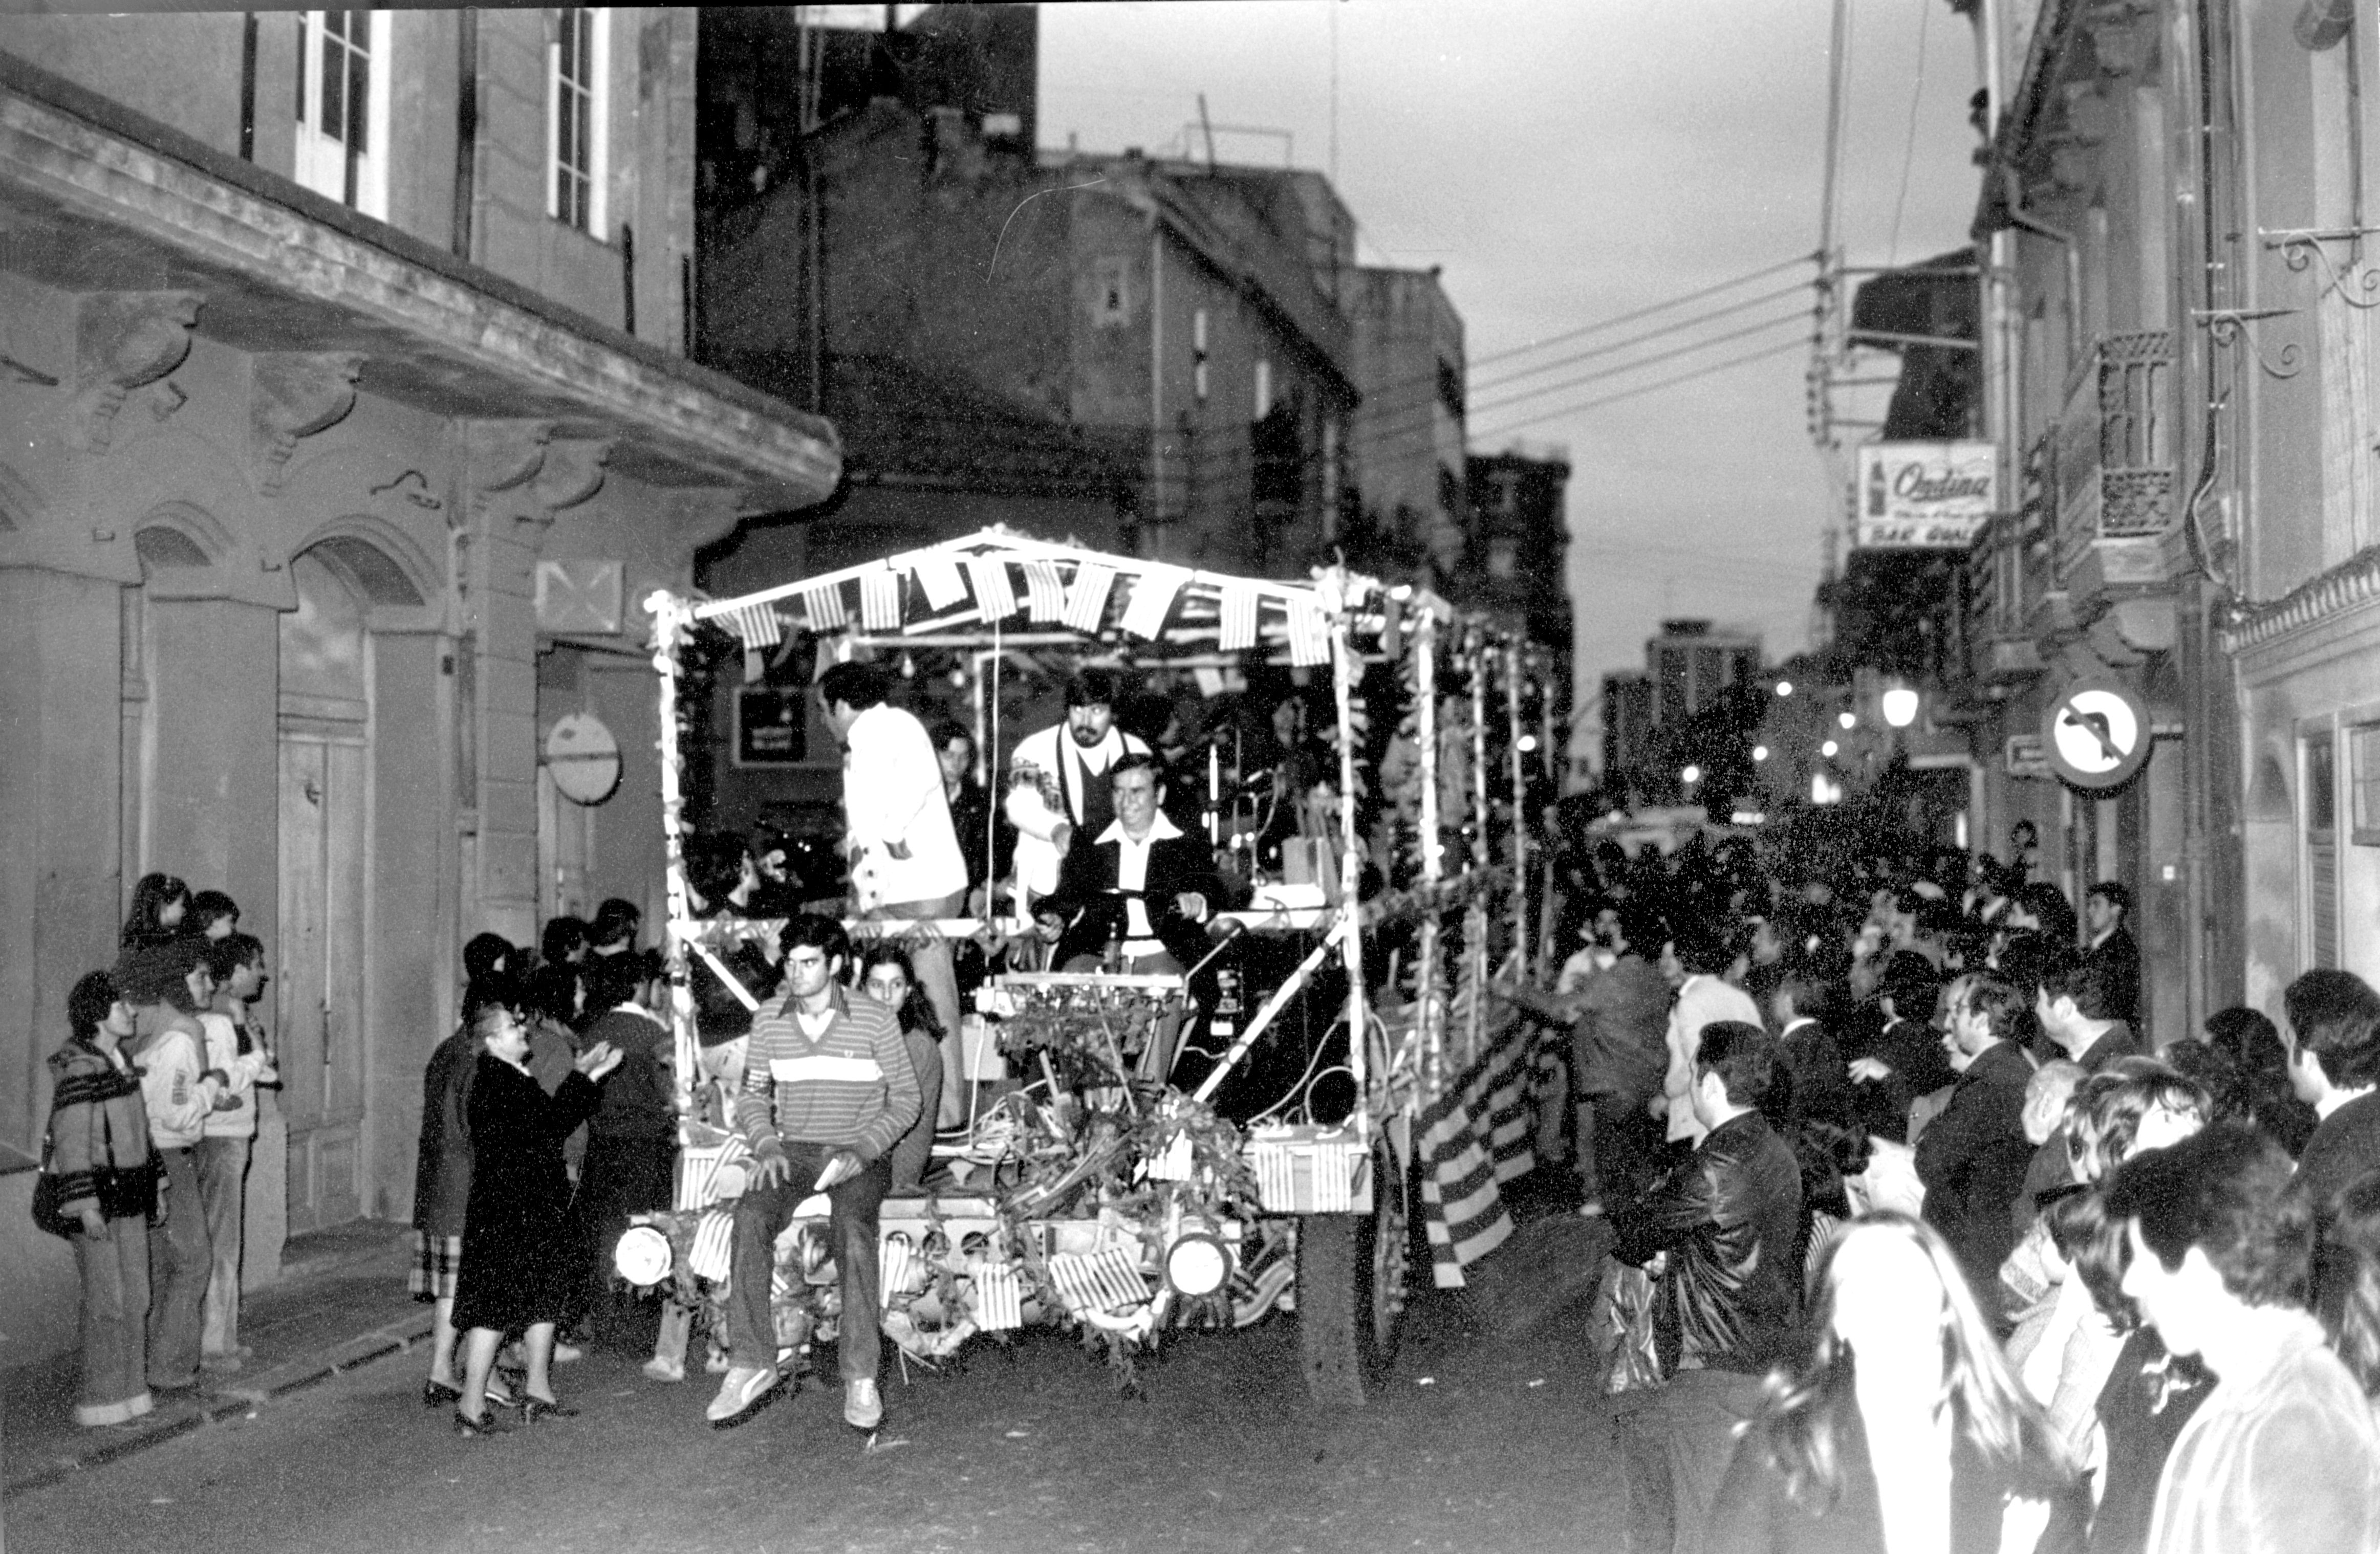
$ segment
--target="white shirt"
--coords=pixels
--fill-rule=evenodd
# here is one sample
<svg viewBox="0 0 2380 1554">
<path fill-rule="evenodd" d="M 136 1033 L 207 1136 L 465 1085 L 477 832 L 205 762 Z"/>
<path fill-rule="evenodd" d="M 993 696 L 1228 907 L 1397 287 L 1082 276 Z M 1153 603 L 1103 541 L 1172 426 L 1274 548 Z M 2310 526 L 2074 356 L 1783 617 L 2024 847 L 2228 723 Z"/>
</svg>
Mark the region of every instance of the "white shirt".
<svg viewBox="0 0 2380 1554">
<path fill-rule="evenodd" d="M 965 892 L 965 868 L 950 815 L 936 752 L 923 724 L 907 711 L 881 703 L 860 711 L 846 731 L 844 789 L 848 839 L 866 849 L 853 869 L 853 892 L 860 911 L 943 898 Z M 906 846 L 908 858 L 894 857 L 888 850 L 894 842 Z"/>
<path fill-rule="evenodd" d="M 1145 890 L 1150 846 L 1157 840 L 1177 837 L 1184 834 L 1159 809 L 1146 836 L 1135 843 L 1123 830 L 1121 820 L 1111 822 L 1097 840 L 1102 844 L 1112 841 L 1119 844 L 1117 885 L 1120 890 L 1133 892 Z M 1158 953 L 1164 946 L 1156 938 L 1145 898 L 1135 895 L 1126 897 L 1126 937 L 1123 948 L 1127 954 L 1136 956 Z"/>
<path fill-rule="evenodd" d="M 1093 783 L 1102 782 L 1113 762 L 1125 753 L 1148 754 L 1147 743 L 1112 726 L 1104 739 L 1087 749 L 1077 743 L 1063 722 L 1025 736 L 1013 753 L 1003 810 L 1019 832 L 1015 852 L 1016 882 L 1032 897 L 1047 895 L 1056 889 L 1061 856 L 1053 835 L 1060 825 L 1079 825 L 1085 813 L 1086 797 Z"/>
</svg>

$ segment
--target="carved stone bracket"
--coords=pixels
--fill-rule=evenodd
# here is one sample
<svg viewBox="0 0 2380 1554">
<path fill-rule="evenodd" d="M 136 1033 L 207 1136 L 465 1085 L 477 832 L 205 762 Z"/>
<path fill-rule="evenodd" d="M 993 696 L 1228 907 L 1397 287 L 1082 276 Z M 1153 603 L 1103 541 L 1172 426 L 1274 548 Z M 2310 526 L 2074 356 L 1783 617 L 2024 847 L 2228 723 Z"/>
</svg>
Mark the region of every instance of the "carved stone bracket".
<svg viewBox="0 0 2380 1554">
<path fill-rule="evenodd" d="M 201 297 L 193 291 L 90 293 L 81 297 L 79 309 L 76 387 L 69 409 L 69 436 L 74 444 L 91 453 L 105 453 L 112 443 L 116 416 L 131 392 L 163 379 L 188 358 Z"/>
<path fill-rule="evenodd" d="M 549 444 L 533 490 L 539 503 L 549 511 L 572 507 L 591 498 L 602 484 L 614 442 L 609 439 L 557 439 Z"/>
<path fill-rule="evenodd" d="M 364 358 L 360 352 L 266 353 L 253 358 L 250 402 L 251 451 L 259 490 L 268 495 L 277 493 L 285 481 L 287 465 L 299 441 L 334 426 L 351 411 L 357 396 L 356 385 Z"/>
<path fill-rule="evenodd" d="M 552 421 L 532 419 L 474 419 L 465 425 L 469 485 L 474 496 L 514 489 L 536 476 L 542 465 L 554 431 Z"/>
</svg>

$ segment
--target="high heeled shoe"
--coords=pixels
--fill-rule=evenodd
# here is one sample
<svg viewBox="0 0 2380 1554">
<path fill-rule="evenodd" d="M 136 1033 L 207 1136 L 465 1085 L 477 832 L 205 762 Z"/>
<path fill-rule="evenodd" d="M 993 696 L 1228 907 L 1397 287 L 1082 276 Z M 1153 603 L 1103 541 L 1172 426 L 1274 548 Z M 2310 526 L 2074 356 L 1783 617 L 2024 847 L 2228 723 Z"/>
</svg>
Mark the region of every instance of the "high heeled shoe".
<svg viewBox="0 0 2380 1554">
<path fill-rule="evenodd" d="M 458 1411 L 453 1414 L 453 1431 L 457 1437 L 468 1439 L 488 1438 L 509 1431 L 513 1427 L 511 1423 L 491 1410 L 476 1420 Z"/>
<path fill-rule="evenodd" d="M 431 1378 L 425 1380 L 421 1395 L 423 1405 L 429 1408 L 459 1403 L 464 1394 L 460 1388 Z"/>
<path fill-rule="evenodd" d="M 548 1418 L 576 1418 L 582 1412 L 577 1407 L 555 1401 L 544 1400 L 524 1393 L 521 1405 L 524 1423 L 530 1423 Z"/>
</svg>

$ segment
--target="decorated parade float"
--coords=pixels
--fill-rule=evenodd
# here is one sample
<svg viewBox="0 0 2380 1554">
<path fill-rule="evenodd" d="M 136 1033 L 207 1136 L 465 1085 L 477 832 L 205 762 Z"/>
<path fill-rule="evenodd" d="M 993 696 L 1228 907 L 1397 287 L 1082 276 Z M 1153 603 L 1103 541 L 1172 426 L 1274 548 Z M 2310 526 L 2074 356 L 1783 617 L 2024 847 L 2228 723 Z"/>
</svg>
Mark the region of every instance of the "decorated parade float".
<svg viewBox="0 0 2380 1554">
<path fill-rule="evenodd" d="M 1241 876 L 1245 907 L 1215 915 L 1213 961 L 1257 968 L 1192 1007 L 1190 977 L 1040 970 L 1027 923 L 1000 914 L 922 923 L 863 916 L 847 920 L 855 941 L 928 934 L 981 941 L 996 957 L 963 1037 L 978 1104 L 964 1139 L 941 1145 L 930 1196 L 886 1199 L 880 1236 L 884 1329 L 906 1359 L 930 1365 L 1037 1321 L 1074 1329 L 1131 1383 L 1133 1358 L 1181 1328 L 1232 1329 L 1294 1309 L 1306 1382 L 1318 1401 L 1359 1403 L 1385 1373 L 1418 1263 L 1447 1287 L 1512 1232 L 1498 1186 L 1533 1165 L 1539 1106 L 1560 1078 L 1543 1024 L 1512 1016 L 1495 989 L 1525 977 L 1541 921 L 1527 813 L 1529 752 L 1552 745 L 1543 652 L 1429 595 L 1331 566 L 1301 582 L 1245 578 L 1038 540 L 997 528 L 728 600 L 651 596 L 668 851 L 668 943 L 682 1145 L 677 1201 L 623 1242 L 619 1270 L 668 1297 L 663 1353 L 720 1298 L 743 1147 L 703 1087 L 687 966 L 698 957 L 736 989 L 726 962 L 740 940 L 774 936 L 777 922 L 694 915 L 683 861 L 686 672 L 705 633 L 730 633 L 749 653 L 808 634 L 832 657 L 955 649 L 973 677 L 978 751 L 1002 752 L 1000 678 L 1023 651 L 1164 674 L 1283 665 L 1330 686 L 1329 835 L 1304 840 L 1287 870 L 1255 869 L 1213 747 L 1207 757 L 1208 838 Z M 805 1206 L 777 1244 L 776 1315 L 784 1350 L 832 1336 L 838 1317 L 822 1194 Z M 1233 1074 L 1286 1036 L 1293 1004 L 1314 1038 L 1288 1094 L 1255 1106 L 1225 1106 Z M 1156 1034 L 1192 1022 L 1180 1061 Z"/>
</svg>

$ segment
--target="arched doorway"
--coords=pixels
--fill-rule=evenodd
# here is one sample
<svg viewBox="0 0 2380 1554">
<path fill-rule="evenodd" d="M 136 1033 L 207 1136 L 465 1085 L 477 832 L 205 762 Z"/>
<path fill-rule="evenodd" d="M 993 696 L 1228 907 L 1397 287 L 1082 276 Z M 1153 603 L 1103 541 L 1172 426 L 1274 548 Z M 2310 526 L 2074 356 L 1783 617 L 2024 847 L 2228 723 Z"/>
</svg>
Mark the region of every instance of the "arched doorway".
<svg viewBox="0 0 2380 1554">
<path fill-rule="evenodd" d="M 279 623 L 279 911 L 277 1009 L 283 1112 L 288 1124 L 287 1229 L 297 1234 L 353 1220 L 362 1211 L 362 1138 L 366 1088 L 365 920 L 368 897 L 371 698 L 370 599 L 351 567 L 327 543 L 297 557 L 289 565 L 298 602 Z"/>
</svg>

